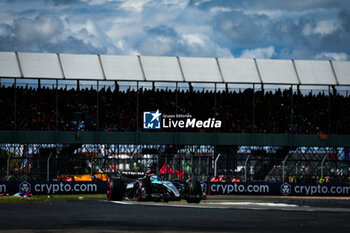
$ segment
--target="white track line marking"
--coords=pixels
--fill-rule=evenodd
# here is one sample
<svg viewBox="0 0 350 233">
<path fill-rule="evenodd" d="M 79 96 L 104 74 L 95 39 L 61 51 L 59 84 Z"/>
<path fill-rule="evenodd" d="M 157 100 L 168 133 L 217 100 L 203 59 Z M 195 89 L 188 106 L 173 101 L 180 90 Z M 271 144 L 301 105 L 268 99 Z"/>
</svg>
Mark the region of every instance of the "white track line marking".
<svg viewBox="0 0 350 233">
<path fill-rule="evenodd" d="M 276 203 L 252 202 L 207 202 L 204 204 L 215 205 L 230 205 L 247 206 L 255 206 L 272 207 L 299 207 L 298 205 L 282 203 Z"/>
<path fill-rule="evenodd" d="M 300 207 L 300 206 L 292 204 L 278 203 L 274 203 L 252 202 L 204 202 L 200 204 L 173 204 L 149 202 L 143 202 L 123 201 L 109 201 L 116 204 L 131 205 L 141 205 L 156 206 L 171 207 L 175 207 L 196 208 L 230 208 L 230 206 L 238 206 L 257 207 Z"/>
<path fill-rule="evenodd" d="M 132 205 L 137 204 L 135 201 L 135 203 L 124 201 L 108 201 L 110 202 L 118 204 L 128 205 Z"/>
</svg>

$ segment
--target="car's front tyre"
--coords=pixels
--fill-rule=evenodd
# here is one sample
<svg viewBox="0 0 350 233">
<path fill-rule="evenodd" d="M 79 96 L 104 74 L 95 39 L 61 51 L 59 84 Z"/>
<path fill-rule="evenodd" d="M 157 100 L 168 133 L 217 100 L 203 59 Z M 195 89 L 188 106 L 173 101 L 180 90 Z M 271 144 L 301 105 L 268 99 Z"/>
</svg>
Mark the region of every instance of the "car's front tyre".
<svg viewBox="0 0 350 233">
<path fill-rule="evenodd" d="M 189 197 L 186 199 L 187 203 L 200 203 L 202 195 L 202 191 L 201 187 L 200 182 L 196 181 L 191 181 L 186 185 L 188 185 L 187 189 L 188 191 Z"/>
<path fill-rule="evenodd" d="M 137 180 L 135 184 L 136 186 L 135 195 L 136 201 L 140 201 L 145 200 L 147 199 L 147 195 L 151 194 L 151 184 L 150 180 L 146 179 L 142 180 Z"/>
<path fill-rule="evenodd" d="M 120 179 L 112 179 L 108 184 L 109 187 L 107 189 L 107 199 L 113 201 L 122 201 L 124 196 L 125 191 L 125 187 L 123 181 Z"/>
</svg>

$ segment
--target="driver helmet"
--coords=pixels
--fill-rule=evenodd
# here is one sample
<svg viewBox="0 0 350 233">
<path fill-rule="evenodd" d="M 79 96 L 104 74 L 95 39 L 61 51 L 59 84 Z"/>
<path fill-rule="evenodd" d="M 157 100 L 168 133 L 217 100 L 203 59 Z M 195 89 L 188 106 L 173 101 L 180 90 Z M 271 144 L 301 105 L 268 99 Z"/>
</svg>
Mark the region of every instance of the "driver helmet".
<svg viewBox="0 0 350 233">
<path fill-rule="evenodd" d="M 155 175 L 153 176 L 151 176 L 150 179 L 151 181 L 158 180 L 159 180 L 159 177 Z"/>
</svg>

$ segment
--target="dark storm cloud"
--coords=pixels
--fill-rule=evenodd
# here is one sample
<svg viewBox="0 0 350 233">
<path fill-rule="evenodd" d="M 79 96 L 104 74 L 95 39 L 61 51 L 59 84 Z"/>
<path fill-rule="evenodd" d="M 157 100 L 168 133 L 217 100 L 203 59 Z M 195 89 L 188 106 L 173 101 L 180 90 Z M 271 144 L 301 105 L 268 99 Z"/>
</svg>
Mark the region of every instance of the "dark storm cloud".
<svg viewBox="0 0 350 233">
<path fill-rule="evenodd" d="M 291 1 L 269 0 L 260 1 L 250 0 L 241 0 L 243 6 L 246 7 L 252 7 L 258 9 L 275 9 L 298 10 L 307 10 L 321 8 L 327 9 L 332 8 L 341 8 L 348 5 L 350 1 L 346 0 L 295 0 Z"/>
<path fill-rule="evenodd" d="M 277 17 L 272 17 L 267 13 L 253 13 L 241 10 L 233 10 L 219 13 L 213 18 L 212 22 L 214 30 L 221 36 L 220 39 L 237 54 L 242 48 L 249 49 L 264 47 L 271 45 L 276 49 L 276 57 L 281 58 L 301 58 L 314 59 L 318 54 L 332 51 L 333 53 L 344 52 L 350 55 L 350 49 L 348 44 L 343 41 L 349 41 L 349 18 L 348 10 L 342 10 L 339 14 L 332 17 L 322 17 L 323 12 L 319 9 L 312 13 L 304 14 L 300 16 L 288 15 L 288 14 Z M 316 17 L 313 15 L 317 12 L 321 13 Z M 311 6 L 310 1 L 309 3 L 302 6 Z M 210 9 L 213 9 L 213 4 Z M 203 4 L 210 4 L 208 2 Z"/>
<path fill-rule="evenodd" d="M 80 3 L 80 1 L 78 0 L 47 0 L 45 1 L 50 1 L 54 2 L 55 5 L 62 5 L 69 4 Z"/>
<path fill-rule="evenodd" d="M 266 36 L 265 29 L 266 31 L 266 26 L 264 26 L 264 22 L 268 21 L 268 17 L 257 15 L 249 16 L 240 11 L 234 11 L 227 13 L 222 13 L 213 18 L 213 27 L 216 32 L 223 33 L 225 39 L 226 37 L 226 43 L 230 42 L 232 46 L 250 46 L 255 46 L 261 42 Z"/>
<path fill-rule="evenodd" d="M 175 54 L 178 56 L 207 57 L 219 56 L 220 55 L 225 55 L 225 57 L 231 57 L 229 51 L 222 48 L 210 40 L 208 37 L 199 35 L 190 35 L 184 36 L 180 34 L 173 28 L 168 27 L 164 25 L 161 25 L 156 27 L 145 27 L 144 30 L 146 34 L 136 44 L 136 48 L 141 54 L 150 55 L 161 55 L 172 56 Z"/>
<path fill-rule="evenodd" d="M 157 35 L 157 36 L 174 37 L 174 38 L 178 37 L 178 33 L 172 28 L 168 27 L 165 25 L 159 25 L 161 26 L 153 27 L 146 27 L 144 28 L 145 32 L 151 35 L 152 36 Z"/>
<path fill-rule="evenodd" d="M 326 48 L 331 51 L 338 52 L 345 52 L 350 55 L 350 44 L 346 42 L 350 41 L 350 9 L 347 10 L 343 10 L 339 13 L 338 17 L 341 27 L 333 33 L 321 38 L 320 43 L 320 48 Z"/>
<path fill-rule="evenodd" d="M 14 20 L 12 26 L 4 24 L 0 25 L 0 51 L 12 51 L 35 52 L 58 52 L 81 53 L 107 53 L 107 48 L 96 48 L 91 43 L 87 43 L 80 39 L 76 38 L 73 36 L 61 37 L 64 32 L 64 26 L 62 21 L 57 17 L 46 14 L 42 14 L 33 19 L 21 17 Z"/>
<path fill-rule="evenodd" d="M 161 0 L 36 0 L 30 1 L 16 0 L 14 1 L 0 2 L 0 50 L 12 51 L 17 50 L 21 51 L 120 54 L 162 55 L 175 56 L 238 57 L 312 59 L 349 59 L 350 51 L 350 2 L 346 0 L 295 0 L 291 1 L 269 0 Z"/>
<path fill-rule="evenodd" d="M 233 8 L 266 10 L 309 10 L 322 8 L 326 9 L 335 8 L 341 9 L 345 7 L 349 7 L 349 1 L 347 0 L 292 0 L 290 1 L 272 0 L 215 0 L 189 0 L 189 6 L 199 7 L 204 9 L 208 9 L 214 6 L 231 7 Z"/>
</svg>

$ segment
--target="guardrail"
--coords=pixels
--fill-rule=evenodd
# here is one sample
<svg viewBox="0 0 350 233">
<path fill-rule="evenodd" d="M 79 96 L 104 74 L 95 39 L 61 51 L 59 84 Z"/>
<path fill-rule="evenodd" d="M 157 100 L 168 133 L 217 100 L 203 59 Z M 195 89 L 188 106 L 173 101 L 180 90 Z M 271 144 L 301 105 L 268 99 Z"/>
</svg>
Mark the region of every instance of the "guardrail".
<svg viewBox="0 0 350 233">
<path fill-rule="evenodd" d="M 132 144 L 155 145 L 214 145 L 223 146 L 227 145 L 278 146 L 350 146 L 350 135 L 328 135 L 327 140 L 322 139 L 319 135 L 291 134 L 256 134 L 224 133 L 217 133 L 209 132 L 205 133 L 185 132 L 105 132 L 85 131 L 81 133 L 81 138 L 77 139 L 74 131 L 26 131 L 0 130 L 0 143 L 45 144 L 54 144 L 58 143 L 67 144 Z"/>
</svg>

